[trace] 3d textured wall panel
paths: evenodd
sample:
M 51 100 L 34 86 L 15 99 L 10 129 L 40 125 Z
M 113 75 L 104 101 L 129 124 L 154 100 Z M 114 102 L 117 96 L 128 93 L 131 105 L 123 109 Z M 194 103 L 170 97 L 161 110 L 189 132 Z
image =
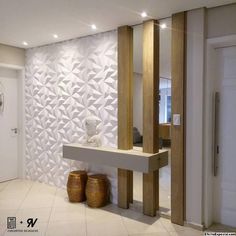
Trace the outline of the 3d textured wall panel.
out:
M 78 169 L 87 169 L 91 172 L 107 173 L 112 185 L 113 202 L 116 202 L 116 169 L 101 166 L 89 165 L 84 163 L 62 159 L 62 145 L 66 143 L 77 142 L 83 142 L 85 135 L 85 128 L 84 123 L 86 116 L 93 115 L 97 116 L 100 120 L 99 129 L 101 130 L 103 139 L 103 145 L 110 146 L 116 146 L 117 142 L 117 35 L 116 31 L 109 32 L 72 40 L 64 42 L 36 48 L 28 49 L 26 53 L 26 76 L 25 80 L 26 124 L 26 175 L 28 179 L 36 180 L 61 187 L 65 187 L 68 174 L 71 170 Z

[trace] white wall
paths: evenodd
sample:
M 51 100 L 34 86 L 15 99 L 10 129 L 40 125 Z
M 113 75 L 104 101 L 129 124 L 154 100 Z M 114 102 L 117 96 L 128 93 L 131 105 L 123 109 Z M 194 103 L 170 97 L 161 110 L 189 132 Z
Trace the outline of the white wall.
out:
M 50 45 L 36 48 L 28 49 L 26 53 L 26 77 L 25 81 L 26 125 L 26 177 L 33 180 L 36 180 L 61 187 L 65 187 L 67 180 L 68 173 L 72 170 L 77 169 L 89 169 L 89 172 L 94 172 L 107 173 L 112 185 L 113 202 L 116 202 L 117 192 L 116 180 L 117 176 L 116 169 L 102 166 L 96 166 L 74 161 L 66 160 L 62 158 L 62 145 L 66 143 L 77 142 L 83 142 L 85 135 L 84 121 L 87 116 L 94 115 L 98 117 L 101 121 L 99 127 L 102 132 L 103 141 L 103 145 L 108 146 L 116 146 L 117 142 L 117 35 L 116 31 L 104 33 Z
M 4 78 L 8 78 L 17 79 L 18 75 L 17 77 L 17 71 L 12 69 L 1 67 L 0 68 L 0 77 Z
M 223 36 L 228 35 L 236 34 L 236 26 L 235 28 L 236 22 L 236 4 L 232 4 L 228 5 L 219 7 L 211 8 L 207 10 L 207 23 L 208 27 L 207 34 L 207 38 L 211 38 Z
M 212 145 L 211 141 L 212 135 L 212 98 L 214 87 L 213 81 L 205 78 L 214 78 L 214 69 L 216 64 L 212 63 L 214 53 L 209 49 L 212 54 L 209 53 L 207 59 L 209 66 L 205 77 L 205 70 L 206 38 L 212 38 L 222 36 L 227 36 L 236 33 L 236 4 L 215 8 L 206 9 L 207 14 L 204 13 L 204 9 L 199 9 L 188 11 L 187 16 L 187 68 L 186 115 L 187 124 L 186 131 L 186 218 L 187 222 L 199 225 L 205 224 L 208 227 L 212 222 L 212 193 L 209 187 L 212 183 L 211 177 L 212 175 L 212 166 L 211 155 Z
M 207 9 L 207 15 L 206 19 L 207 29 L 207 41 L 205 55 L 206 53 L 206 69 L 204 81 L 204 134 L 203 138 L 204 144 L 204 148 L 203 187 L 204 191 L 203 194 L 204 198 L 203 213 L 203 220 L 206 227 L 208 227 L 212 224 L 213 220 L 213 182 L 212 159 L 212 147 L 213 149 L 212 132 L 213 134 L 212 124 L 214 120 L 213 113 L 213 94 L 216 89 L 216 77 L 218 76 L 215 68 L 217 67 L 217 60 L 216 53 L 213 46 L 223 46 L 232 45 L 236 38 L 232 35 L 236 35 L 236 27 L 235 29 L 236 21 L 236 4 L 231 4 L 229 5 Z
M 0 44 L 0 63 L 8 65 L 11 65 L 22 66 L 22 68 L 25 64 L 25 50 L 23 49 L 10 46 L 6 45 Z
M 203 172 L 203 103 L 204 63 L 205 35 L 205 8 L 189 11 L 188 10 L 187 17 L 187 75 L 186 104 L 186 218 L 187 222 L 199 225 L 202 225 L 202 206 L 203 202 L 202 198 L 203 192 L 202 180 Z

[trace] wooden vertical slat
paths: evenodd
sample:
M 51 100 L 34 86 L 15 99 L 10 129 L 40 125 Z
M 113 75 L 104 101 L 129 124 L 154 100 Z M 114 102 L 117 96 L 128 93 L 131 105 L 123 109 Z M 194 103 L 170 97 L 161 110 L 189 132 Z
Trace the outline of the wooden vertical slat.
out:
M 127 26 L 123 26 L 118 28 L 118 148 L 126 150 L 133 148 L 133 31 L 132 27 Z M 120 169 L 118 169 L 118 203 L 119 207 L 124 208 L 129 208 L 129 202 L 132 202 L 132 193 L 133 189 L 132 180 L 132 171 Z
M 159 114 L 158 98 L 159 90 L 159 30 L 158 21 L 154 20 L 150 20 L 143 23 L 143 152 L 152 153 L 157 153 L 159 150 L 159 138 L 158 134 Z M 155 171 L 147 174 L 143 174 L 143 213 L 150 216 L 155 216 L 157 210 L 159 206 L 159 171 Z
M 184 155 L 184 136 L 185 96 L 185 77 L 186 63 L 185 65 L 186 35 L 185 30 L 186 20 L 185 13 L 181 12 L 173 15 L 172 18 L 172 120 L 173 118 L 173 114 L 180 114 L 181 120 L 181 126 L 174 126 L 172 121 L 171 134 L 171 198 L 171 221 L 176 224 L 183 225 L 184 223 L 184 184 Z
M 158 114 L 159 110 L 158 104 L 159 84 L 159 29 L 157 20 L 151 20 L 144 22 L 143 27 L 143 151 L 149 153 L 154 153 L 158 152 L 159 148 L 158 143 L 158 126 L 159 118 Z
M 129 171 L 129 202 L 132 203 L 133 203 L 133 171 Z

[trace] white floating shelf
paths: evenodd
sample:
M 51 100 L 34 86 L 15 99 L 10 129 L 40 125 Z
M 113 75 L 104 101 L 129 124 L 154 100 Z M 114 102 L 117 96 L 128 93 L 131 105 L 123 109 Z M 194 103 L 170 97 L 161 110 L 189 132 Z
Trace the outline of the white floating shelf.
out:
M 151 154 L 142 152 L 142 148 L 135 148 L 131 150 L 122 150 L 113 148 L 101 147 L 92 147 L 86 146 L 76 143 L 71 144 L 63 145 L 63 158 L 75 160 L 90 163 L 109 166 L 124 169 L 136 171 L 146 173 L 156 170 L 164 166 L 168 165 L 168 151 L 163 151 L 161 149 L 159 153 Z

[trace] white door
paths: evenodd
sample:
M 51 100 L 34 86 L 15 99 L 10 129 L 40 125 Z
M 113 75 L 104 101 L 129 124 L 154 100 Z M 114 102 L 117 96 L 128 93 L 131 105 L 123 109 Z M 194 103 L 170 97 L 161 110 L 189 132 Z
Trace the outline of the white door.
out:
M 18 137 L 14 129 L 17 128 L 18 113 L 17 108 L 17 96 L 18 98 L 16 72 L 0 68 L 0 91 L 3 95 L 3 107 L 0 107 L 0 182 L 16 178 L 17 177 L 18 157 Z
M 230 47 L 217 49 L 218 53 L 219 65 L 217 69 L 219 69 L 219 79 L 218 83 L 219 97 L 220 99 L 218 116 L 219 120 L 218 125 L 218 146 L 219 144 L 218 172 L 214 182 L 214 217 L 215 222 L 234 227 L 236 227 L 236 46 L 234 47 Z

